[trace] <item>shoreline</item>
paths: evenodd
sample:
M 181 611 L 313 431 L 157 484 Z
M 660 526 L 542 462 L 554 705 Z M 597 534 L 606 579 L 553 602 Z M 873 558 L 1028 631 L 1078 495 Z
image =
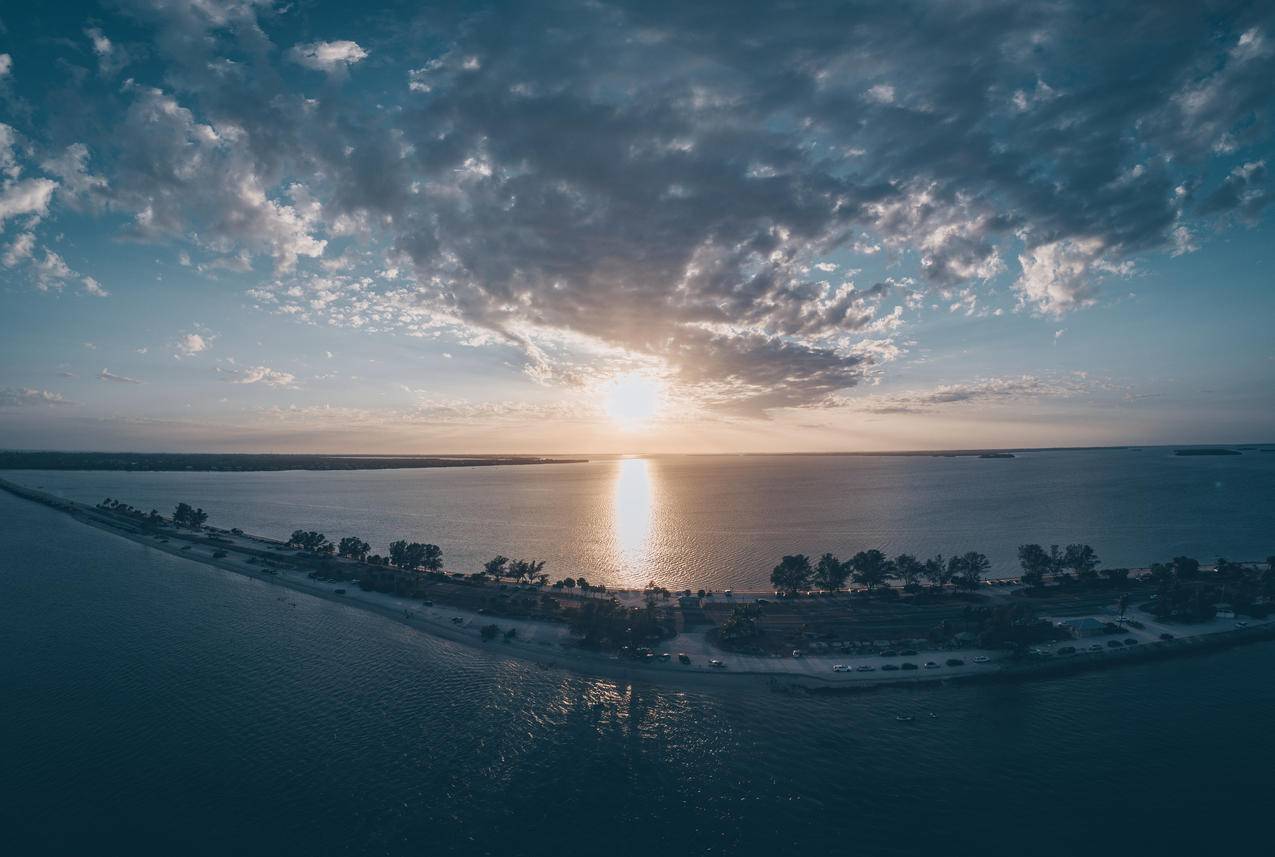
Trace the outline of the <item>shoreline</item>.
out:
M 881 675 L 880 665 L 899 662 L 899 658 L 813 654 L 791 659 L 739 654 L 710 647 L 705 630 L 679 634 L 660 647 L 669 652 L 693 651 L 691 665 L 671 661 L 640 662 L 578 647 L 562 623 L 484 615 L 466 609 L 360 588 L 356 583 L 338 584 L 312 579 L 302 570 L 265 571 L 248 562 L 257 552 L 282 547 L 282 542 L 260 536 L 217 533 L 224 543 L 204 543 L 186 539 L 172 531 L 140 532 L 91 507 L 0 478 L 0 488 L 15 496 L 64 513 L 83 524 L 163 553 L 377 615 L 432 636 L 495 655 L 517 658 L 540 666 L 624 682 L 640 680 L 682 689 L 739 687 L 749 682 L 762 682 L 774 692 L 842 693 L 953 682 L 1011 682 L 1037 679 L 1209 652 L 1275 638 L 1275 617 L 1235 628 L 1220 620 L 1200 626 L 1172 626 L 1175 639 L 1168 641 L 1147 639 L 1134 646 L 1091 652 L 1081 650 L 1068 657 L 1011 661 L 1003 651 L 975 649 L 922 652 L 918 659 L 963 659 L 963 666 L 920 670 L 911 675 Z M 478 630 L 489 623 L 518 631 L 515 640 L 483 641 Z M 874 664 L 871 672 L 832 672 L 831 664 L 847 660 Z M 711 656 L 728 661 L 727 669 L 709 667 Z M 989 657 L 991 662 L 975 664 L 974 657 Z M 1163 627 L 1153 621 L 1152 634 Z

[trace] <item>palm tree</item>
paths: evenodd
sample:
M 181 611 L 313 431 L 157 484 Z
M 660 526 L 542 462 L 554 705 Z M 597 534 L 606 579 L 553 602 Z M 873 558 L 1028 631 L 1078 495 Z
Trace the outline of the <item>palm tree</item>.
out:
M 498 582 L 501 578 L 505 576 L 509 559 L 501 554 L 495 557 L 484 564 L 484 571 Z

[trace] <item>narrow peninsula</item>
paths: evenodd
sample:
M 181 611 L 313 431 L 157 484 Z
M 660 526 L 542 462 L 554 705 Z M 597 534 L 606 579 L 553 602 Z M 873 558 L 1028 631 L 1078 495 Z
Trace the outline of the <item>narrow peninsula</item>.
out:
M 653 583 L 642 590 L 614 590 L 579 577 L 552 578 L 541 561 L 496 556 L 477 571 L 446 571 L 441 547 L 399 539 L 381 556 L 355 535 L 331 541 L 322 533 L 297 529 L 286 541 L 209 525 L 204 511 L 182 502 L 169 517 L 108 498 L 94 507 L 1 479 L 0 488 L 146 547 L 371 612 L 436 636 L 553 667 L 624 680 L 636 678 L 680 686 L 762 679 L 772 690 L 833 691 L 922 682 L 1008 680 L 1107 667 L 1275 638 L 1275 555 L 1262 562 L 1217 560 L 1210 568 L 1187 556 L 1141 569 L 1104 568 L 1088 545 L 1020 547 L 1021 578 L 988 579 L 988 558 L 976 552 L 924 559 L 869 550 L 843 561 L 828 553 L 814 562 L 800 554 L 783 557 L 772 573 L 773 592 L 668 590 Z

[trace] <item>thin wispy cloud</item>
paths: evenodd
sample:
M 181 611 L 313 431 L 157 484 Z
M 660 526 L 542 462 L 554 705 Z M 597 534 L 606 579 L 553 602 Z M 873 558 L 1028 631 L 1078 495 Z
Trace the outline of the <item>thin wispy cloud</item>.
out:
M 98 380 L 127 384 L 143 384 L 141 380 L 110 372 L 108 369 L 104 368 L 97 374 Z

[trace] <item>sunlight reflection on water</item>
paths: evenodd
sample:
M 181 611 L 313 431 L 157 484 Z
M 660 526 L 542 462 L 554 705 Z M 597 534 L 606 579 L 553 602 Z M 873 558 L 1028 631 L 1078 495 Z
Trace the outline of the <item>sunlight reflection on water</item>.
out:
M 653 490 L 649 464 L 645 458 L 622 459 L 618 464 L 613 507 L 613 530 L 617 567 L 623 586 L 639 587 L 645 585 L 649 576 L 649 547 L 652 523 Z

